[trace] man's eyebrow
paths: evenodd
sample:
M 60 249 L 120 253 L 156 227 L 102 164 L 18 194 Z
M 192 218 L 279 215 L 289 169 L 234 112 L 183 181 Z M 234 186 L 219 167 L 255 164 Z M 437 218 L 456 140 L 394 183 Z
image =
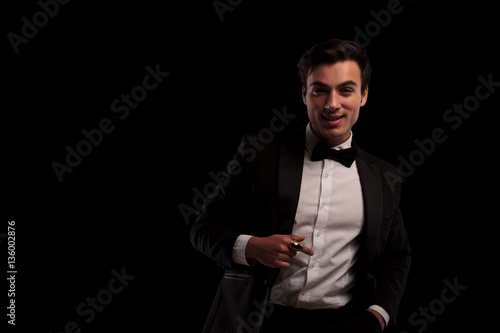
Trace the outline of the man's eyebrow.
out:
M 320 81 L 314 81 L 309 85 L 312 86 L 317 86 L 328 87 L 329 89 L 329 85 L 326 84 Z
M 349 81 L 346 81 L 337 85 L 337 89 L 338 88 L 344 87 L 350 85 L 357 86 L 357 83 L 351 80 L 347 80 Z
M 340 88 L 351 85 L 353 86 L 357 86 L 357 83 L 351 80 L 348 80 L 337 85 L 337 86 L 335 87 Z M 310 86 L 320 86 L 329 88 L 330 86 L 320 81 L 314 81 L 312 82 L 311 82 Z

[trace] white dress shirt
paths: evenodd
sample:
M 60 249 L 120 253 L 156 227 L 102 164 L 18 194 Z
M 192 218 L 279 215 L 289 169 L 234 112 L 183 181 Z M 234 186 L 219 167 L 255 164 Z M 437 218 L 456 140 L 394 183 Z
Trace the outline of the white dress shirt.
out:
M 352 298 L 351 290 L 354 286 L 355 274 L 354 266 L 360 245 L 357 238 L 363 227 L 364 215 L 362 192 L 356 162 L 348 168 L 336 161 L 329 159 L 318 161 L 311 161 L 310 157 L 315 146 L 319 140 L 308 123 L 306 130 L 306 146 L 299 200 L 295 217 L 292 234 L 305 237 L 303 244 L 313 249 L 315 253 L 311 256 L 298 252 L 291 262 L 289 269 L 281 269 L 271 291 L 270 302 L 296 308 L 313 309 L 338 308 L 347 304 Z M 248 265 L 245 256 L 246 245 L 251 236 L 240 235 L 233 246 L 233 260 L 238 263 Z M 373 305 L 371 308 L 382 314 L 387 323 L 390 319 L 388 314 L 381 306 Z M 352 134 L 346 142 L 332 148 L 337 150 L 351 147 Z

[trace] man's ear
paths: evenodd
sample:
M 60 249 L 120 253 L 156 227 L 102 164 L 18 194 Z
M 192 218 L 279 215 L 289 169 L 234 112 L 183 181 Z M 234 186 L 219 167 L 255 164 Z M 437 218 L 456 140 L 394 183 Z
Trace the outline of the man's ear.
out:
M 303 103 L 307 105 L 306 100 L 306 89 L 303 85 L 302 88 L 302 97 Z
M 368 95 L 368 86 L 367 86 L 362 94 L 361 104 L 360 105 L 361 107 L 365 105 L 367 101 Z

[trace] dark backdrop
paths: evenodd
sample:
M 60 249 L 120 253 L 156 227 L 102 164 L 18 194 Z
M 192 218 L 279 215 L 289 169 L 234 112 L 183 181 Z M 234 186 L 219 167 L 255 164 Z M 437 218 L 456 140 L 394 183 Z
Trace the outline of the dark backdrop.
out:
M 168 1 L 77 2 L 31 1 L 6 5 L 2 11 L 3 33 L 3 167 L 2 274 L 7 273 L 7 221 L 16 221 L 16 326 L 7 325 L 12 331 L 69 332 L 127 331 L 137 327 L 139 331 L 200 331 L 223 271 L 190 246 L 187 221 L 178 208 L 192 206 L 197 194 L 230 162 L 243 134 L 267 127 L 275 109 L 298 115 L 298 122 L 305 119 L 296 64 L 301 54 L 317 42 L 330 38 L 355 39 L 368 49 L 373 70 L 368 101 L 354 130 L 358 145 L 406 170 L 401 206 L 414 253 L 414 260 L 396 332 L 440 332 L 486 324 L 492 316 L 490 299 L 496 304 L 496 216 L 491 213 L 496 207 L 495 138 L 500 89 L 493 84 L 477 89 L 482 80 L 500 82 L 495 6 L 487 1 L 439 3 L 427 1 L 256 1 L 242 0 Z M 67 153 L 78 149 L 88 156 L 70 158 L 74 167 L 57 178 L 53 162 L 64 164 Z M 148 67 L 162 72 L 153 90 L 141 89 Z M 2 293 L 2 325 L 7 321 L 8 283 Z M 122 97 L 133 93 L 140 102 L 129 101 L 128 114 Z M 447 140 L 430 144 L 435 129 Z M 465 103 L 461 117 L 447 110 Z M 127 279 L 122 284 L 113 276 L 125 274 Z M 93 133 L 94 145 L 89 142 L 84 133 Z M 96 133 L 100 125 L 109 133 Z M 100 302 L 91 310 L 93 297 Z M 484 100 L 474 97 L 478 90 Z

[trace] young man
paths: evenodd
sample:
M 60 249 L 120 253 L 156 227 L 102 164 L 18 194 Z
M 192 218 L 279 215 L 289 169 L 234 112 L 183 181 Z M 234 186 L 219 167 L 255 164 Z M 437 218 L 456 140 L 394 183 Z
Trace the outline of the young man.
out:
M 410 248 L 399 208 L 400 182 L 389 184 L 385 176 L 399 174 L 397 168 L 357 147 L 351 129 L 359 117 L 360 108 L 366 104 L 371 70 L 366 51 L 353 42 L 333 39 L 314 46 L 301 57 L 298 65 L 302 86 L 302 98 L 307 108 L 309 122 L 305 128 L 273 141 L 257 153 L 250 149 L 250 136 L 244 138 L 233 163 L 239 166 L 206 202 L 192 228 L 191 236 L 194 246 L 226 269 L 203 332 L 379 332 L 394 324 L 410 266 Z

